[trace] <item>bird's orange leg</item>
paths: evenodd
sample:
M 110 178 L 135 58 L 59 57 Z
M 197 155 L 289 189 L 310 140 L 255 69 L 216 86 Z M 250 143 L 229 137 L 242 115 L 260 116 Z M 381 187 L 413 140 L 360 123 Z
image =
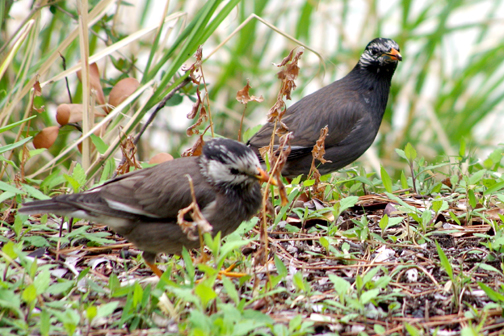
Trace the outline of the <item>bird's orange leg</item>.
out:
M 223 276 L 235 278 L 239 278 L 248 275 L 247 273 L 235 272 L 231 272 L 237 265 L 236 261 L 235 263 L 234 263 L 226 269 L 222 271 L 219 271 L 219 276 L 218 274 L 219 279 Z
M 163 273 L 156 265 L 155 263 L 151 263 L 145 260 L 144 261 L 159 278 L 161 278 L 161 277 Z

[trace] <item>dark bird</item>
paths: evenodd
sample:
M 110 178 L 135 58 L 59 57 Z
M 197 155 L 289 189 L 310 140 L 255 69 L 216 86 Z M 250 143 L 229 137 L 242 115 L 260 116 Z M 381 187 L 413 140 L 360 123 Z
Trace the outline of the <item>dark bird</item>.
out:
M 212 234 L 219 232 L 224 236 L 234 231 L 242 222 L 251 218 L 259 209 L 262 202 L 261 186 L 259 182 L 268 181 L 269 175 L 261 168 L 258 158 L 252 150 L 239 142 L 227 139 L 214 139 L 205 144 L 202 155 L 198 157 L 185 157 L 162 163 L 156 166 L 135 171 L 113 179 L 102 185 L 82 193 L 58 196 L 51 199 L 26 203 L 18 211 L 27 214 L 52 213 L 62 216 L 82 218 L 90 221 L 107 225 L 142 250 L 145 261 L 158 276 L 162 274 L 155 264 L 156 253 L 180 254 L 184 245 L 188 250 L 200 246 L 199 240 L 190 240 L 177 223 L 177 215 L 179 210 L 189 206 L 192 201 L 190 186 L 186 173 L 192 178 L 197 203 L 204 217 L 213 227 Z
M 337 170 L 355 161 L 371 146 L 377 134 L 386 108 L 392 77 L 398 63 L 402 58 L 398 44 L 394 40 L 383 38 L 376 38 L 368 44 L 355 67 L 343 78 L 334 82 L 303 98 L 288 108 L 282 120 L 293 134 L 294 138 L 291 142 L 292 150 L 282 171 L 284 177 L 293 178 L 302 174 L 309 175 L 312 159 L 312 149 L 319 137 L 321 129 L 327 125 L 329 133 L 325 141 L 325 159 L 332 161 L 322 164 L 317 160 L 318 169 L 321 174 L 326 174 Z M 260 147 L 269 146 L 274 125 L 273 123 L 267 123 L 247 143 L 257 154 Z M 278 144 L 277 136 L 274 144 Z

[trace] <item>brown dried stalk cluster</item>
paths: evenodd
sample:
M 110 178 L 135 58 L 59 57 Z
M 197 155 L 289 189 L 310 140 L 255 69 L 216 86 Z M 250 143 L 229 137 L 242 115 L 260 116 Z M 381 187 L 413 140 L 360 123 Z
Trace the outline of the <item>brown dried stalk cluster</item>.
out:
M 200 46 L 196 52 L 195 55 L 196 60 L 193 64 L 186 68 L 184 67 L 181 69 L 184 71 L 190 71 L 190 77 L 192 81 L 196 87 L 196 91 L 197 101 L 193 105 L 191 112 L 187 116 L 188 119 L 195 119 L 199 111 L 199 116 L 195 123 L 189 127 L 186 131 L 187 135 L 190 136 L 194 134 L 199 134 L 200 131 L 196 128 L 204 122 L 208 120 L 209 116 L 207 112 L 207 107 L 204 105 L 200 90 L 199 88 L 202 83 L 205 84 L 205 81 L 202 66 L 202 47 Z
M 182 230 L 187 236 L 189 240 L 197 240 L 199 237 L 202 241 L 202 235 L 205 233 L 211 233 L 213 228 L 211 224 L 205 219 L 200 210 L 196 200 L 192 178 L 188 175 L 186 175 L 187 179 L 188 179 L 191 191 L 192 201 L 189 206 L 178 211 L 177 220 L 178 225 L 180 226 Z M 192 219 L 192 221 L 185 220 L 185 217 L 188 213 Z
M 130 135 L 123 141 L 121 141 L 120 146 L 122 153 L 123 159 L 121 163 L 116 170 L 116 175 L 121 175 L 125 174 L 129 172 L 131 167 L 133 167 L 136 169 L 140 169 L 142 168 L 136 159 L 137 148 L 134 143 L 134 136 Z
M 202 47 L 200 46 L 195 54 L 196 61 L 187 68 L 183 67 L 183 71 L 190 71 L 190 77 L 189 77 L 196 87 L 196 92 L 197 100 L 193 105 L 191 112 L 187 116 L 188 119 L 195 119 L 199 111 L 199 116 L 195 123 L 186 130 L 186 134 L 190 136 L 194 134 L 200 134 L 199 137 L 193 146 L 182 153 L 182 156 L 197 156 L 201 155 L 203 147 L 205 143 L 203 137 L 210 127 L 213 135 L 213 128 L 208 101 L 207 100 L 208 112 L 203 102 L 203 99 L 199 88 L 201 84 L 204 84 L 206 88 L 202 65 Z M 209 119 L 209 124 L 201 134 L 197 128 L 200 125 Z M 208 97 L 207 93 L 206 97 Z
M 263 102 L 264 100 L 263 96 L 258 97 L 254 96 L 255 95 L 250 96 L 249 91 L 251 87 L 249 84 L 249 80 L 247 80 L 247 83 L 245 87 L 237 92 L 236 97 L 237 101 L 244 105 L 244 109 L 240 122 L 240 126 L 238 132 L 238 141 L 241 141 L 241 134 L 243 126 L 243 121 L 245 116 L 247 105 L 250 101 Z
M 316 145 L 313 147 L 312 154 L 313 157 L 309 175 L 315 180 L 315 184 L 314 184 L 312 189 L 316 198 L 324 199 L 323 198 L 324 187 L 319 187 L 320 181 L 321 176 L 315 164 L 316 160 L 323 164 L 327 162 L 332 162 L 329 160 L 324 159 L 325 149 L 325 139 L 329 132 L 327 124 L 323 129 L 321 129 L 319 138 L 316 142 Z
M 277 73 L 278 78 L 282 81 L 282 85 L 277 97 L 277 101 L 269 111 L 267 117 L 268 122 L 274 122 L 276 125 L 276 129 L 275 134 L 280 136 L 288 132 L 288 128 L 281 120 L 287 109 L 283 99 L 284 95 L 286 99 L 291 100 L 291 92 L 296 88 L 295 79 L 297 79 L 299 72 L 298 62 L 301 56 L 304 52 L 304 48 L 300 48 L 294 56 L 295 47 L 288 56 L 284 58 L 280 64 L 273 64 L 279 67 L 285 67 L 281 71 Z

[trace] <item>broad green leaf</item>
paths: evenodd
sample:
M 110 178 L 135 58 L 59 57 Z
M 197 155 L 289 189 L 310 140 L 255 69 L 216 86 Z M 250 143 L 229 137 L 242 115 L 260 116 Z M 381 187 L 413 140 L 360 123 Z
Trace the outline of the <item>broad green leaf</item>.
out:
M 22 297 L 23 301 L 29 303 L 33 302 L 36 298 L 37 294 L 37 291 L 34 285 L 35 284 L 30 284 L 23 290 Z
M 100 305 L 100 306 L 97 311 L 96 317 L 100 318 L 101 317 L 106 317 L 110 315 L 115 311 L 119 304 L 119 301 L 113 301 L 108 303 Z
M 365 305 L 377 297 L 380 291 L 380 289 L 377 288 L 373 289 L 372 289 L 361 294 L 360 301 Z
M 380 166 L 381 169 L 380 169 L 382 181 L 385 189 L 386 189 L 387 192 L 392 193 L 392 181 L 389 175 L 383 166 Z
M 48 288 L 46 291 L 46 293 L 54 295 L 58 295 L 63 293 L 69 290 L 74 286 L 74 282 L 72 281 L 65 281 L 63 282 L 57 283 L 50 286 Z
M 350 196 L 345 198 L 340 201 L 340 213 L 347 209 L 352 207 L 358 202 L 359 198 L 356 196 Z
M 212 287 L 206 285 L 202 282 L 197 285 L 194 290 L 195 294 L 200 298 L 202 302 L 204 307 L 207 307 L 211 300 L 215 299 L 217 296 L 216 292 L 214 291 Z
M 416 151 L 410 143 L 407 143 L 407 144 L 404 151 L 406 157 L 409 162 L 411 162 L 417 157 L 417 153 Z
M 95 146 L 97 150 L 100 154 L 105 154 L 108 148 L 108 145 L 99 137 L 93 134 L 91 134 L 90 137 L 92 142 Z

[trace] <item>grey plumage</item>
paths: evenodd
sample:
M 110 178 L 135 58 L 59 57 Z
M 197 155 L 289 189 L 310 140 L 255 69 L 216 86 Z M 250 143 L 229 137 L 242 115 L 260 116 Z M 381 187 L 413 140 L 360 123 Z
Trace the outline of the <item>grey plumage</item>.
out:
M 347 76 L 305 97 L 287 109 L 286 113 L 282 120 L 293 134 L 294 138 L 291 142 L 292 149 L 282 173 L 286 177 L 293 178 L 301 174 L 308 174 L 311 166 L 312 158 L 311 152 L 320 134 L 320 130 L 327 125 L 329 129 L 329 133 L 325 141 L 325 159 L 333 161 L 323 164 L 317 161 L 320 173 L 325 174 L 335 171 L 351 163 L 361 156 L 372 144 L 377 134 L 386 108 L 392 77 L 397 66 L 398 61 L 402 60 L 397 43 L 390 39 L 378 38 L 371 41 L 367 46 L 357 64 Z M 257 153 L 260 148 L 269 145 L 274 123 L 267 123 L 249 140 L 248 145 Z M 274 141 L 278 145 L 278 137 Z
M 107 225 L 144 251 L 144 258 L 148 264 L 153 264 L 157 253 L 162 252 L 173 254 L 180 253 L 184 245 L 188 250 L 199 246 L 199 240 L 189 240 L 177 223 L 177 215 L 179 210 L 188 206 L 192 201 L 189 184 L 186 174 L 191 175 L 198 205 L 207 221 L 213 226 L 213 235 L 220 231 L 224 236 L 234 231 L 242 221 L 250 219 L 259 209 L 262 199 L 259 181 L 266 181 L 269 177 L 260 167 L 259 161 L 253 151 L 242 144 L 228 139 L 217 139 L 209 141 L 204 147 L 202 156 L 182 158 L 162 163 L 156 166 L 135 171 L 113 179 L 100 186 L 79 194 L 57 196 L 50 200 L 39 201 L 23 204 L 19 211 L 26 214 L 47 213 L 80 218 Z

